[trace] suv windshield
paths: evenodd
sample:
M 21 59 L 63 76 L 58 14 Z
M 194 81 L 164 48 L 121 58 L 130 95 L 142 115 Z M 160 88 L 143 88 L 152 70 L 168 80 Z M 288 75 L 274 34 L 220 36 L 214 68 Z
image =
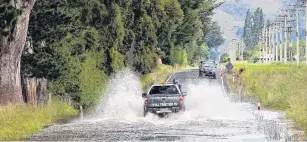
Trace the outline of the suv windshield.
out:
M 177 88 L 173 85 L 167 85 L 163 86 L 153 86 L 150 91 L 149 94 L 149 95 L 158 94 L 179 94 L 179 92 Z
M 210 67 L 214 68 L 215 66 L 215 64 L 211 63 L 204 63 L 203 62 L 202 67 Z

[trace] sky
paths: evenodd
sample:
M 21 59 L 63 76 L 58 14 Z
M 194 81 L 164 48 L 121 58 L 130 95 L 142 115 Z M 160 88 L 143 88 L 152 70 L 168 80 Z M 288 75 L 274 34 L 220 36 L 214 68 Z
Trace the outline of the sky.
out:
M 226 46 L 229 45 L 230 41 L 234 38 L 239 38 L 235 35 L 237 31 L 242 29 L 244 25 L 245 14 L 248 9 L 250 9 L 253 11 L 258 7 L 262 8 L 265 16 L 265 20 L 268 19 L 272 18 L 273 16 L 278 14 L 280 10 L 283 6 L 285 2 L 285 0 L 217 0 L 220 2 L 226 1 L 225 2 L 222 6 L 215 10 L 215 14 L 212 18 L 214 21 L 218 21 L 221 27 L 223 34 L 224 38 L 226 39 L 225 43 L 222 47 L 221 49 Z M 289 1 L 297 1 L 295 0 L 286 0 Z

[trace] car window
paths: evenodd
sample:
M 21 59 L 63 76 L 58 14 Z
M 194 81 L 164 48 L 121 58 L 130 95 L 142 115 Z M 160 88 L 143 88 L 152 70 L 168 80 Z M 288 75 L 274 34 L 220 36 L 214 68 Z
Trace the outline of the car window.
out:
M 153 86 L 150 91 L 149 94 L 149 95 L 160 94 L 179 94 L 179 92 L 177 88 L 173 85 L 168 85 L 170 86 L 165 85 L 167 86 Z
M 202 67 L 215 67 L 215 64 L 211 63 L 204 63 L 203 62 Z

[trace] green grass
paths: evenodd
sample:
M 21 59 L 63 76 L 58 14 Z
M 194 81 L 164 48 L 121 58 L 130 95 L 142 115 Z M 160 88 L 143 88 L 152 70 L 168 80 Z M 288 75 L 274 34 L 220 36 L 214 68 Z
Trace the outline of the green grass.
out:
M 285 64 L 287 65 L 279 64 L 269 64 L 271 65 L 263 64 L 248 64 L 238 63 L 235 64 L 236 70 L 243 68 L 245 69 L 240 78 L 241 86 L 244 85 L 246 90 L 248 90 L 251 94 L 256 96 L 259 100 L 262 105 L 267 108 L 272 109 L 278 110 L 286 112 L 286 118 L 294 120 L 300 129 L 307 130 L 307 88 L 306 84 L 307 78 L 307 66 L 298 66 L 294 64 Z M 233 82 L 229 81 L 231 88 L 238 87 L 238 85 L 230 84 Z
M 42 130 L 44 126 L 52 124 L 55 120 L 62 119 L 67 119 L 72 117 L 76 115 L 77 111 L 62 102 L 57 100 L 53 100 L 53 102 L 47 106 L 33 106 L 24 104 L 22 105 L 15 105 L 0 107 L 0 140 L 19 140 L 23 138 L 27 137 Z
M 177 71 L 178 71 L 189 68 L 191 67 L 187 66 L 178 66 L 177 68 L 173 66 L 167 65 L 159 65 L 153 72 L 153 73 L 148 74 L 144 75 L 141 79 L 142 88 L 144 91 L 152 84 L 156 82 L 157 83 L 165 82 L 168 76 L 173 73 Z

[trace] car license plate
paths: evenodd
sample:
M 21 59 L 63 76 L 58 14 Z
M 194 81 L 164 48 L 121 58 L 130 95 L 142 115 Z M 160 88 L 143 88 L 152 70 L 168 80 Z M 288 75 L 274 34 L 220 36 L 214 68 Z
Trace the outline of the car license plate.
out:
M 167 108 L 161 108 L 160 111 L 164 112 L 168 112 L 170 110 Z

